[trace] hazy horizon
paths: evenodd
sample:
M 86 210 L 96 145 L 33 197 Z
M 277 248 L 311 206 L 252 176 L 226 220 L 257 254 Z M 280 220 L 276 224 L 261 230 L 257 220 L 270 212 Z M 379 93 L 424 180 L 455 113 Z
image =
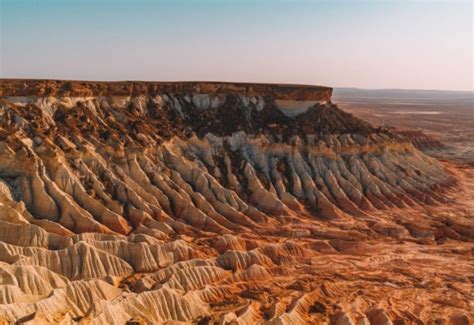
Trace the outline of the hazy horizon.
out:
M 68 1 L 0 0 L 1 31 L 0 35 L 0 77 L 80 80 L 207 81 L 312 84 L 340 88 L 460 91 L 473 91 L 473 4 L 469 1 L 430 2 L 422 1 L 371 1 L 367 2 L 327 1 L 221 1 L 209 0 L 201 1 L 181 0 L 177 1 L 73 0 Z
M 186 83 L 191 82 L 206 82 L 227 83 L 269 84 L 287 84 L 291 85 L 314 86 L 323 86 L 341 90 L 356 90 L 373 92 L 382 91 L 390 92 L 394 91 L 409 92 L 436 92 L 459 93 L 474 93 L 474 89 L 470 90 L 457 90 L 435 89 L 400 88 L 365 88 L 345 86 L 342 87 L 322 84 L 287 83 L 269 82 L 258 82 L 236 81 L 208 80 L 166 80 L 156 79 L 154 80 L 150 79 L 146 80 L 140 79 L 116 79 L 112 80 L 96 79 L 77 79 L 55 78 L 32 78 L 24 77 L 20 78 L 16 77 L 0 77 L 0 80 L 47 80 L 68 81 L 91 82 L 165 82 L 182 82 Z

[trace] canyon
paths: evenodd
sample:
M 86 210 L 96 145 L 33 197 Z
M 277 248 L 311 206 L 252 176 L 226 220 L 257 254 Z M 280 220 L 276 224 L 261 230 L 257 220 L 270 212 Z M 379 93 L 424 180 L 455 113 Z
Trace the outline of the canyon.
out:
M 0 84 L 0 324 L 20 323 L 37 324 L 189 324 L 372 324 L 472 324 L 474 295 L 474 170 L 472 164 L 442 158 L 443 143 L 426 134 L 371 125 L 333 104 L 332 88 L 319 86 L 210 82 L 113 82 L 1 79 Z

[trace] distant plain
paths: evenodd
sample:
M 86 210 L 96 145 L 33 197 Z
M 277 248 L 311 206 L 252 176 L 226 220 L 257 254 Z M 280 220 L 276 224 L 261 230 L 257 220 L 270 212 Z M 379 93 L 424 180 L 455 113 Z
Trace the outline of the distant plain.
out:
M 371 90 L 348 88 L 334 88 L 333 101 L 343 109 L 377 126 L 392 127 L 399 129 L 420 131 L 439 140 L 446 146 L 445 150 L 430 153 L 441 158 L 446 158 L 473 165 L 474 161 L 474 92 L 462 91 L 397 90 Z

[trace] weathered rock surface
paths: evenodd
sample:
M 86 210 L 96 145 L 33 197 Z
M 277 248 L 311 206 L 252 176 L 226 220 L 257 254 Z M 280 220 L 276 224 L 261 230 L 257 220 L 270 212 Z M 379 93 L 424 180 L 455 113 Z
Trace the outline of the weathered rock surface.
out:
M 193 323 L 284 324 L 323 323 L 338 324 L 467 323 L 473 321 L 472 290 L 474 225 L 472 200 L 461 202 L 459 198 L 473 194 L 474 184 L 461 180 L 461 172 L 420 152 L 409 140 L 384 129 L 377 129 L 330 104 L 331 89 L 326 87 L 221 83 L 79 82 L 20 80 L 0 80 L 0 102 L 0 322 L 65 323 Z

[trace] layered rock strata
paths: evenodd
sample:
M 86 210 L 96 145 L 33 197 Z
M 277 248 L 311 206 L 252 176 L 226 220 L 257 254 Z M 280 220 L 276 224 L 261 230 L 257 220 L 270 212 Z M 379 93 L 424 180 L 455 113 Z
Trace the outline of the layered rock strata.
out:
M 177 322 L 298 324 L 303 323 L 360 324 L 389 324 L 393 322 L 449 321 L 459 325 L 470 320 L 468 275 L 473 265 L 466 256 L 473 253 L 463 244 L 474 240 L 472 219 L 443 212 L 433 216 L 431 212 L 452 202 L 450 194 L 459 182 L 440 162 L 419 152 L 409 141 L 384 129 L 377 129 L 332 105 L 330 87 L 219 83 L 90 82 L 30 80 L 1 80 L 0 89 L 0 319 L 9 322 L 18 321 L 80 323 Z M 430 272 L 431 265 L 445 271 L 435 275 Z M 450 273 L 445 270 L 454 262 L 459 266 Z M 408 303 L 416 295 L 422 295 L 421 302 Z

